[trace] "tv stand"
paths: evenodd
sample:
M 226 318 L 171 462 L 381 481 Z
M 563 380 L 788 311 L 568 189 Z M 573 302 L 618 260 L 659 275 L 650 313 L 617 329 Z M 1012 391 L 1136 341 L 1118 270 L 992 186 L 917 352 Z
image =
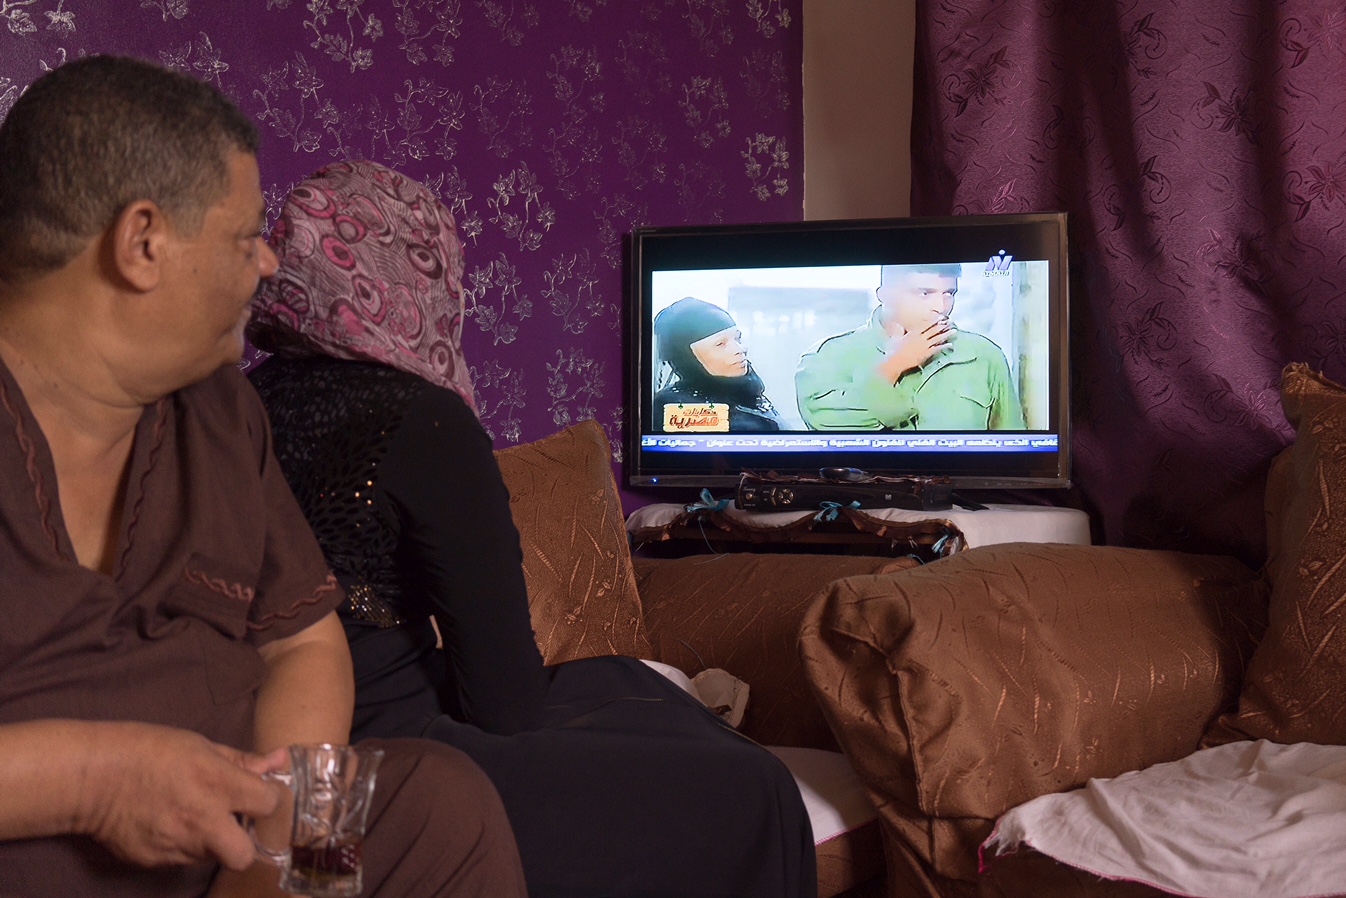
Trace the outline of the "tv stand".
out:
M 976 501 L 957 491 L 951 492 L 951 504 L 960 508 L 971 511 L 989 510 L 989 506 Z
M 977 546 L 1013 542 L 1066 543 L 1088 545 L 1091 541 L 1088 515 L 1077 509 L 1021 504 L 987 504 L 976 510 L 958 506 L 939 511 L 893 508 L 854 508 L 832 503 L 835 507 L 773 511 L 746 511 L 738 508 L 731 499 L 689 504 L 653 504 L 634 510 L 625 523 L 634 548 L 649 555 L 682 555 L 708 552 L 761 551 L 812 552 L 900 556 L 913 555 L 927 561 Z

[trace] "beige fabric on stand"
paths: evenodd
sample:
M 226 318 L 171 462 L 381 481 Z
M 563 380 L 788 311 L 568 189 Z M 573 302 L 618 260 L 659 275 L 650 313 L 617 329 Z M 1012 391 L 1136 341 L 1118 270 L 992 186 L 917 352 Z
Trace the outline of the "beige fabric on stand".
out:
M 934 520 L 947 521 L 963 534 L 966 548 L 1022 541 L 1086 545 L 1091 542 L 1089 519 L 1086 513 L 1078 509 L 1033 505 L 993 504 L 980 511 L 955 508 L 938 511 L 922 511 L 894 508 L 859 509 L 855 515 L 872 522 L 917 523 Z M 673 504 L 655 504 L 636 509 L 627 519 L 626 530 L 636 535 L 670 525 L 684 513 L 684 506 Z M 748 523 L 757 528 L 786 527 L 812 518 L 817 511 L 753 512 L 739 510 L 731 502 L 721 513 L 732 520 Z

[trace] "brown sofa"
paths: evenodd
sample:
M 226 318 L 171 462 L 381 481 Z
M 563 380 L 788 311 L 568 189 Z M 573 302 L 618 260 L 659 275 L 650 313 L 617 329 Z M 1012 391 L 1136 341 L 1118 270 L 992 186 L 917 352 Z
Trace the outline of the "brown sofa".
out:
M 1028 851 L 980 864 L 978 849 L 1001 813 L 1032 798 L 1186 756 L 1201 746 L 1239 739 L 1346 743 L 1346 531 L 1333 511 L 1346 503 L 1346 390 L 1297 365 L 1287 369 L 1281 396 L 1297 439 L 1273 463 L 1267 485 L 1268 562 L 1259 573 L 1231 558 L 1111 547 L 1015 544 L 970 549 L 929 563 L 850 556 L 739 554 L 631 559 L 602 429 L 588 421 L 546 439 L 499 452 L 522 540 L 535 630 L 548 660 L 615 652 L 664 661 L 691 673 L 718 666 L 750 682 L 753 696 L 742 728 L 760 743 L 843 749 L 879 811 L 878 821 L 819 848 L 820 895 L 968 898 L 1089 896 L 1129 898 L 1162 894 L 1139 884 L 1101 880 Z
M 1013 891 L 1020 883 L 1062 882 L 1060 894 L 1084 894 L 1081 876 L 1041 858 L 996 862 L 991 879 L 977 876 L 977 847 L 1000 812 L 1029 797 L 1188 753 L 1216 712 L 1232 699 L 1256 629 L 1261 590 L 1253 573 L 1232 560 L 1082 547 L 1009 546 L 967 551 L 921 567 L 913 558 L 771 553 L 700 554 L 677 558 L 631 555 L 602 429 L 585 421 L 544 439 L 497 452 L 522 544 L 534 630 L 548 663 L 610 652 L 663 661 L 691 674 L 722 667 L 750 684 L 751 696 L 740 730 L 762 744 L 846 751 L 880 811 L 879 819 L 818 846 L 819 898 L 936 895 L 1055 894 L 1039 890 Z M 985 688 L 1002 680 L 1015 685 L 1003 695 Z M 1000 873 L 1027 866 L 1002 886 Z

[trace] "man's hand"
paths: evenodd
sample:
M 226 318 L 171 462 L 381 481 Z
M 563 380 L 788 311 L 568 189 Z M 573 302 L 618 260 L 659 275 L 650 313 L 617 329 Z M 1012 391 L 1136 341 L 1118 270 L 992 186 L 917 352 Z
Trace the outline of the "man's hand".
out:
M 284 768 L 288 760 L 283 749 L 261 757 L 220 745 L 189 731 L 138 723 L 92 724 L 81 791 L 81 804 L 75 826 L 124 859 L 145 866 L 217 861 L 232 869 L 249 868 L 255 857 L 253 842 L 235 815 L 258 818 L 272 814 L 281 799 L 282 788 L 262 780 L 260 773 Z
M 941 318 L 919 331 L 908 331 L 889 340 L 885 357 L 879 367 L 880 372 L 889 382 L 894 383 L 906 372 L 920 367 L 949 345 L 953 328 L 948 319 Z

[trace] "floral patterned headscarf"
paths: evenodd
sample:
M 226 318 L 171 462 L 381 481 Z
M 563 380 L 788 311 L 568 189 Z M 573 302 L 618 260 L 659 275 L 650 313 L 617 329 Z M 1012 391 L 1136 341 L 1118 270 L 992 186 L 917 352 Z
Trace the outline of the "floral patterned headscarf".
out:
M 369 160 L 328 163 L 291 190 L 269 239 L 281 265 L 275 275 L 263 283 L 253 302 L 247 336 L 258 348 L 289 358 L 325 356 L 383 363 L 457 392 L 475 410 L 473 391 L 461 349 L 463 252 L 450 211 L 425 186 Z

